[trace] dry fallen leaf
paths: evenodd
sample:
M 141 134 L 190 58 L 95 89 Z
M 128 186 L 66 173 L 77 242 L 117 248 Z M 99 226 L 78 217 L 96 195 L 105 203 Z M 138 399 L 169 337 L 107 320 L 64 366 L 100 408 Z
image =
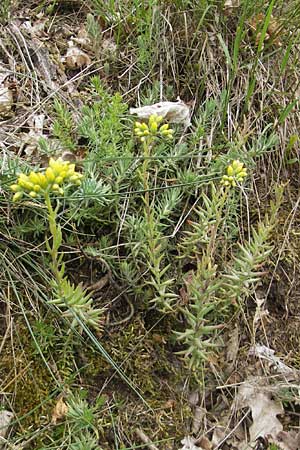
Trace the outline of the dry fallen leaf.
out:
M 75 46 L 73 41 L 71 39 L 68 43 L 69 47 L 66 54 L 64 58 L 62 58 L 62 62 L 70 69 L 78 69 L 87 66 L 91 64 L 91 60 L 88 54 L 82 51 L 79 47 Z
M 240 1 L 238 0 L 225 0 L 224 5 L 225 10 L 229 8 L 235 8 L 239 7 L 240 3 Z
M 250 437 L 251 442 L 255 442 L 259 437 L 266 438 L 269 436 L 275 436 L 284 429 L 277 416 L 277 415 L 285 413 L 281 402 L 274 401 L 271 397 L 271 393 L 259 386 L 254 384 L 255 380 L 253 383 L 245 383 L 240 386 L 237 397 L 237 408 L 239 409 L 247 407 L 250 407 L 253 422 L 249 429 Z
M 199 450 L 199 447 L 194 444 L 198 441 L 193 437 L 189 436 L 186 436 L 181 442 L 183 445 L 180 450 Z
M 72 38 L 72 41 L 77 44 L 86 49 L 86 50 L 90 50 L 91 48 L 91 40 L 87 31 L 85 27 L 85 25 L 81 25 L 77 36 Z
M 56 424 L 58 420 L 64 419 L 68 411 L 68 407 L 64 401 L 63 397 L 60 397 L 55 406 L 52 413 L 51 423 L 54 424 Z
M 224 13 L 226 16 L 230 16 L 233 14 L 234 10 L 240 6 L 240 0 L 225 0 L 224 5 Z
M 281 450 L 299 450 L 300 446 L 300 432 L 293 431 L 295 430 L 287 432 L 286 431 L 282 431 L 279 433 L 273 438 L 269 439 L 269 442 L 274 444 Z
M 275 351 L 264 345 L 258 345 L 258 344 L 250 348 L 249 353 L 250 355 L 254 355 L 262 359 L 266 360 L 269 364 L 271 366 L 276 370 L 276 372 L 286 375 L 295 373 L 296 371 L 281 361 L 279 357 L 275 356 Z
M 109 38 L 103 40 L 101 47 L 102 52 L 107 56 L 112 57 L 110 58 L 115 58 L 117 54 L 117 50 L 118 48 L 116 44 L 113 39 Z
M 25 21 L 21 26 L 20 28 L 24 29 L 28 33 L 33 36 L 35 37 L 44 36 L 45 34 L 46 23 L 47 23 L 46 19 L 42 19 L 44 20 L 38 20 L 32 25 L 31 21 L 29 20 Z
M 13 92 L 8 81 L 8 77 L 11 75 L 11 71 L 7 70 L 5 66 L 0 63 L 0 117 L 4 117 L 8 115 L 8 114 L 11 110 L 13 103 Z
M 265 37 L 265 41 L 270 41 L 277 47 L 281 47 L 282 43 L 280 40 L 279 36 L 281 29 L 281 27 L 277 19 L 271 16 L 266 33 Z M 261 32 L 259 32 L 266 19 L 265 15 L 263 13 L 259 13 L 250 20 L 249 23 L 250 27 L 256 36 L 256 45 L 258 45 L 261 38 Z
M 10 423 L 13 417 L 13 413 L 9 411 L 5 410 L 1 410 L 3 411 L 0 411 L 0 449 L 2 449 L 3 448 L 5 443 L 4 441 L 6 437 L 9 426 Z
M 32 119 L 32 124 L 29 133 L 25 134 L 23 139 L 22 146 L 26 155 L 31 156 L 38 154 L 39 145 L 39 141 L 42 137 L 47 138 L 43 135 L 43 131 L 45 115 L 40 113 L 39 115 L 35 115 Z
M 201 425 L 202 425 L 207 414 L 207 413 L 206 409 L 196 405 L 193 416 L 193 420 L 191 430 L 193 434 L 197 434 L 199 432 Z
M 28 39 L 28 45 L 34 54 L 36 59 L 35 65 L 36 69 L 41 77 L 46 83 L 45 85 L 52 90 L 58 90 L 58 85 L 56 80 L 58 79 L 57 65 L 53 61 L 50 53 L 45 43 L 33 37 L 30 41 Z
M 156 114 L 161 116 L 167 121 L 171 123 L 182 123 L 186 126 L 189 126 L 191 124 L 190 117 L 190 110 L 189 106 L 179 99 L 177 102 L 162 102 L 138 108 L 130 108 L 130 114 L 135 114 L 141 119 L 147 120 L 152 114 Z
M 212 448 L 212 444 L 209 439 L 205 436 L 203 436 L 198 440 L 197 444 L 200 449 L 205 450 L 211 450 Z
M 225 427 L 221 426 L 216 426 L 214 429 L 212 439 L 212 444 L 214 448 L 220 446 L 218 445 L 222 442 L 225 442 L 227 434 L 226 431 Z
M 1 84 L 0 89 L 0 116 L 5 117 L 11 110 L 13 103 L 13 94 L 11 90 L 7 87 Z
M 264 324 L 268 318 L 269 314 L 268 310 L 264 308 L 265 303 L 265 299 L 264 297 L 260 298 L 257 291 L 255 298 L 256 307 L 255 314 L 253 320 L 253 324 L 255 328 L 255 329 L 262 324 L 263 326 Z

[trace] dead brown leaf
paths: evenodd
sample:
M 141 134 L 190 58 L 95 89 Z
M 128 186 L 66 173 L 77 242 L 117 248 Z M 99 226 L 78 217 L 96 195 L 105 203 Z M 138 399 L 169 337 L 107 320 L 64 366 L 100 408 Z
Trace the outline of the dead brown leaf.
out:
M 101 47 L 102 52 L 107 56 L 108 56 L 111 58 L 115 58 L 117 54 L 117 50 L 118 48 L 116 44 L 113 39 L 109 38 L 103 40 Z
M 63 397 L 60 397 L 57 402 L 53 410 L 52 414 L 51 423 L 56 425 L 57 421 L 64 419 L 68 411 L 68 407 L 64 401 Z
M 34 37 L 31 41 L 27 41 L 29 46 L 33 51 L 35 56 L 36 64 L 36 68 L 39 74 L 43 80 L 45 80 L 47 86 L 53 90 L 58 90 L 57 78 L 58 80 L 57 66 L 53 63 L 48 49 L 43 42 L 35 38 Z
M 240 1 L 238 0 L 225 0 L 224 5 L 225 10 L 228 9 L 235 8 L 239 7 L 240 3 Z
M 269 439 L 269 442 L 274 444 L 281 450 L 299 450 L 300 446 L 300 432 L 297 432 L 293 430 L 288 432 L 284 431 L 279 432 L 274 438 Z
M 270 41 L 277 47 L 281 47 L 282 43 L 279 35 L 281 31 L 281 27 L 279 22 L 275 17 L 271 16 L 270 20 L 265 37 L 265 41 Z M 261 30 L 266 18 L 263 13 L 259 13 L 250 20 L 249 24 L 252 31 L 256 36 L 255 42 L 257 46 L 261 38 L 261 32 L 258 30 Z
M 91 40 L 85 27 L 85 25 L 81 25 L 77 37 L 73 37 L 72 40 L 75 43 L 79 45 L 87 50 L 90 50 L 91 48 Z
M 261 359 L 266 360 L 270 368 L 274 369 L 278 373 L 283 374 L 287 376 L 295 375 L 296 378 L 297 374 L 297 371 L 283 363 L 280 358 L 275 355 L 275 351 L 268 347 L 264 345 L 260 345 L 256 344 L 256 345 L 250 348 L 249 353 L 251 355 L 255 355 Z
M 207 413 L 206 409 L 196 405 L 193 416 L 193 420 L 191 429 L 193 434 L 197 434 L 199 432 L 201 425 L 203 422 L 207 414 Z
M 211 450 L 212 448 L 212 444 L 209 439 L 205 436 L 203 436 L 197 441 L 197 445 L 200 449 L 207 450 Z
M 13 417 L 13 413 L 9 411 L 5 410 L 1 410 L 3 411 L 0 411 L 0 449 L 4 448 L 5 443 L 4 439 L 5 440 L 10 423 Z
M 12 75 L 10 71 L 6 69 L 6 66 L 5 66 L 0 63 L 0 117 L 5 117 L 10 113 L 13 103 L 13 91 L 10 86 L 9 80 L 9 76 Z
M 29 133 L 22 135 L 22 143 L 21 147 L 27 156 L 35 156 L 38 154 L 39 144 L 39 140 L 43 137 L 47 138 L 43 135 L 43 131 L 45 115 L 43 114 L 39 114 L 32 117 L 30 121 L 30 129 Z
M 66 54 L 64 58 L 62 58 L 62 62 L 70 69 L 79 69 L 87 66 L 91 64 L 91 60 L 88 54 L 82 51 L 79 47 L 75 46 L 73 41 L 71 39 L 68 44 L 69 44 L 69 47 Z
M 227 433 L 225 427 L 221 426 L 216 426 L 214 429 L 213 435 L 212 438 L 212 444 L 214 448 L 218 446 L 221 442 L 225 442 Z
M 281 402 L 276 401 L 271 398 L 271 393 L 267 391 L 267 389 L 255 384 L 255 380 L 252 382 L 247 382 L 240 386 L 237 397 L 237 405 L 238 409 L 249 407 L 251 411 L 253 424 L 249 427 L 250 438 L 251 442 L 255 442 L 259 437 L 266 438 L 269 436 L 275 436 L 284 429 L 277 416 L 284 413 L 284 410 Z
M 45 35 L 45 31 L 47 20 L 45 19 L 40 19 L 42 20 L 37 20 L 34 24 L 29 20 L 24 22 L 20 27 L 20 28 L 24 29 L 27 33 L 35 37 L 44 37 Z
M 194 444 L 198 441 L 194 437 L 188 436 L 186 436 L 181 442 L 182 445 L 183 443 L 183 447 L 179 450 L 199 450 L 199 447 Z
M 8 87 L 4 85 L 0 86 L 0 116 L 2 117 L 6 117 L 10 112 L 12 108 L 13 102 L 13 93 Z

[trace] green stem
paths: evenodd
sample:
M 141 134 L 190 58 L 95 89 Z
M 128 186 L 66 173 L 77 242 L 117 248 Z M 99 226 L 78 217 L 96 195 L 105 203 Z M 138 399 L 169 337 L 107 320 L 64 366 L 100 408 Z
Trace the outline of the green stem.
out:
M 149 182 L 149 172 L 148 168 L 151 149 L 151 142 L 147 138 L 143 144 L 143 156 L 144 156 L 142 168 L 142 179 L 144 192 L 144 196 L 143 200 L 145 205 L 145 213 L 147 221 L 148 229 L 148 241 L 150 252 L 150 259 L 152 255 L 153 256 L 155 248 L 154 235 L 155 224 L 154 223 L 153 211 L 151 211 L 150 203 Z
M 48 212 L 49 229 L 52 237 L 52 246 L 48 243 L 47 248 L 52 260 L 51 268 L 59 286 L 62 280 L 63 275 L 60 269 L 59 257 L 58 256 L 58 251 L 62 241 L 62 237 L 61 228 L 57 223 L 57 207 L 53 210 L 50 197 L 49 192 L 45 192 L 45 202 Z
M 143 142 L 143 158 L 144 156 L 142 167 L 140 174 L 143 185 L 144 193 L 143 201 L 144 203 L 144 211 L 147 224 L 146 235 L 148 247 L 147 254 L 150 271 L 155 282 L 155 287 L 152 285 L 152 293 L 155 297 L 156 304 L 163 307 L 167 306 L 169 311 L 171 309 L 168 305 L 168 300 L 166 295 L 166 285 L 162 282 L 161 269 L 162 256 L 161 253 L 161 246 L 159 241 L 160 235 L 155 218 L 153 203 L 150 199 L 149 172 L 149 162 L 153 141 L 150 137 Z M 155 296 L 155 291 L 158 294 Z
M 149 175 L 148 168 L 150 153 L 150 144 L 148 140 L 146 140 L 143 144 L 143 155 L 144 157 L 142 167 L 142 178 L 144 193 L 144 200 L 147 218 L 149 219 L 150 215 L 151 215 L 150 206 L 149 185 Z
M 207 251 L 207 255 L 210 255 L 211 260 L 213 260 L 213 258 L 215 251 L 215 246 L 219 229 L 221 222 L 222 224 L 223 216 L 223 210 L 229 194 L 230 192 L 230 188 L 226 187 L 225 189 L 221 189 L 221 190 L 217 199 L 218 205 L 217 211 L 216 214 L 216 220 L 212 230 L 210 241 L 208 245 Z

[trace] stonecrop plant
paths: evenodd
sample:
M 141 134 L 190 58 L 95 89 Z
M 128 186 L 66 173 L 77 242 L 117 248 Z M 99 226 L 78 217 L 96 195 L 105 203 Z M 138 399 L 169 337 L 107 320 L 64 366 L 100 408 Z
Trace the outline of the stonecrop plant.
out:
M 59 308 L 65 318 L 71 319 L 71 328 L 80 325 L 80 321 L 97 329 L 100 327 L 100 319 L 104 310 L 93 308 L 91 296 L 84 291 L 81 285 L 74 286 L 65 275 L 65 266 L 63 262 L 64 253 L 58 253 L 62 243 L 62 230 L 57 218 L 57 214 L 60 207 L 59 196 L 64 196 L 65 190 L 73 186 L 80 186 L 83 175 L 75 170 L 75 165 L 68 161 L 64 161 L 60 158 L 56 159 L 50 158 L 48 167 L 43 171 L 31 171 L 29 175 L 24 173 L 20 173 L 16 184 L 9 186 L 14 193 L 13 201 L 18 202 L 27 198 L 32 199 L 39 198 L 44 200 L 47 211 L 47 215 L 51 237 L 51 243 L 46 239 L 46 246 L 51 259 L 50 267 L 54 277 L 52 281 L 54 296 L 49 302 Z M 54 209 L 52 205 L 53 201 L 57 203 Z
M 247 174 L 243 164 L 238 161 L 234 161 L 227 169 L 225 189 L 218 190 L 213 187 L 211 198 L 205 197 L 205 204 L 206 208 L 199 211 L 200 222 L 193 226 L 194 230 L 188 234 L 188 240 L 182 245 L 185 251 L 185 244 L 192 256 L 193 251 L 197 262 L 197 268 L 190 276 L 186 284 L 189 306 L 181 308 L 186 320 L 186 327 L 184 331 L 175 333 L 179 342 L 184 343 L 184 349 L 178 352 L 185 357 L 190 368 L 196 372 L 218 348 L 222 342 L 219 329 L 223 327 L 224 319 L 231 313 L 243 305 L 243 301 L 253 293 L 261 275 L 261 267 L 266 261 L 272 249 L 271 234 L 276 224 L 278 212 L 283 199 L 283 186 L 275 188 L 275 201 L 270 203 L 269 214 L 258 225 L 256 230 L 253 226 L 250 241 L 243 244 L 238 243 L 238 250 L 231 259 L 220 269 L 215 262 L 215 257 L 218 235 L 228 220 L 228 215 L 225 210 L 225 205 L 229 203 L 232 188 L 237 188 L 237 183 L 243 182 Z M 200 247 L 195 246 L 198 236 L 200 241 Z M 221 185 L 224 185 L 224 176 L 221 181 Z M 229 181 L 227 177 L 233 177 Z
M 162 116 L 154 114 L 149 117 L 148 123 L 135 122 L 134 132 L 143 146 L 143 161 L 142 166 L 138 173 L 143 186 L 144 216 L 146 220 L 146 247 L 145 251 L 147 258 L 147 262 L 148 268 L 151 274 L 151 278 L 147 283 L 152 289 L 150 303 L 153 303 L 157 308 L 163 312 L 168 312 L 173 311 L 172 305 L 178 296 L 170 289 L 174 280 L 165 276 L 170 268 L 170 264 L 164 265 L 164 250 L 161 243 L 163 235 L 161 234 L 160 219 L 156 213 L 154 205 L 154 197 L 150 199 L 150 185 L 149 181 L 150 175 L 150 170 L 149 165 L 154 152 L 154 145 L 157 138 L 173 139 L 174 130 L 169 127 L 169 124 L 160 125 L 163 120 Z
M 62 233 L 57 214 L 66 192 L 72 190 L 67 196 L 69 209 L 66 213 L 80 225 L 92 226 L 97 220 L 97 233 L 102 232 L 97 247 L 87 247 L 86 252 L 93 258 L 104 260 L 119 284 L 136 297 L 140 307 L 149 312 L 153 309 L 176 316 L 180 310 L 185 318 L 185 329 L 175 334 L 182 347 L 180 353 L 191 368 L 197 369 L 218 349 L 221 342 L 218 336 L 225 320 L 250 292 L 257 279 L 257 269 L 269 255 L 268 237 L 272 228 L 267 222 L 257 228 L 248 244 L 238 243 L 239 236 L 238 211 L 240 207 L 239 196 L 248 175 L 245 161 L 252 164 L 252 159 L 245 154 L 238 155 L 231 150 L 216 157 L 213 164 L 205 163 L 198 170 L 194 164 L 199 154 L 197 146 L 193 155 L 188 149 L 192 138 L 187 137 L 187 144 L 178 143 L 174 138 L 175 132 L 162 116 L 154 114 L 147 119 L 134 122 L 130 132 L 122 122 L 125 107 L 118 98 L 105 96 L 95 81 L 99 96 L 105 104 L 95 102 L 85 113 L 78 130 L 89 141 L 89 158 L 83 161 L 85 177 L 75 169 L 75 165 L 60 159 L 51 159 L 46 170 L 20 174 L 16 183 L 11 186 L 16 203 L 26 200 L 41 200 L 45 202 L 51 237 L 45 244 L 51 258 L 52 282 L 54 297 L 50 300 L 74 326 L 83 322 L 95 328 L 99 328 L 104 309 L 94 309 L 92 298 L 81 287 L 72 285 L 66 275 L 61 251 Z M 113 221 L 117 217 L 123 223 L 117 239 L 124 247 L 122 258 L 113 258 L 107 249 L 113 249 L 115 237 L 113 229 L 120 227 Z M 193 268 L 186 287 L 188 304 L 182 304 L 180 289 L 186 282 L 186 269 L 189 265 Z M 129 197 L 125 217 L 120 217 L 124 194 Z M 78 214 L 78 201 L 84 211 L 84 215 Z M 229 245 L 233 249 L 229 256 L 225 252 Z M 196 205 L 189 210 L 191 199 Z M 182 220 L 184 207 L 187 220 Z M 109 158 L 102 154 L 106 148 Z M 213 181 L 217 175 L 220 181 Z M 91 199 L 97 200 L 93 205 Z

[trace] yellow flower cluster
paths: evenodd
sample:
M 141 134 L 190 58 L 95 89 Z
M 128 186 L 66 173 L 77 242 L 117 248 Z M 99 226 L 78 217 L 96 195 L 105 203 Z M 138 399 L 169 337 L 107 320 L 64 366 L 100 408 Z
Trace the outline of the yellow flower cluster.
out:
M 135 127 L 134 131 L 136 136 L 140 139 L 141 142 L 144 142 L 149 135 L 153 137 L 158 136 L 164 137 L 168 139 L 172 139 L 173 137 L 174 130 L 169 128 L 169 124 L 165 124 L 160 126 L 160 124 L 163 120 L 163 117 L 155 114 L 149 117 L 148 124 L 139 122 L 135 122 Z
M 244 179 L 247 175 L 247 170 L 242 163 L 238 160 L 234 160 L 227 168 L 227 174 L 222 177 L 222 179 L 221 183 L 225 186 L 229 186 L 234 187 L 239 183 L 243 182 Z
M 15 193 L 13 197 L 13 202 L 19 201 L 26 192 L 30 197 L 35 198 L 40 194 L 51 191 L 63 195 L 64 192 L 61 186 L 67 182 L 76 185 L 80 185 L 82 176 L 81 174 L 75 171 L 75 164 L 72 164 L 68 161 L 64 161 L 60 158 L 56 160 L 50 157 L 49 165 L 44 172 L 32 172 L 28 175 L 22 173 L 19 175 L 17 183 L 10 186 L 11 190 Z

